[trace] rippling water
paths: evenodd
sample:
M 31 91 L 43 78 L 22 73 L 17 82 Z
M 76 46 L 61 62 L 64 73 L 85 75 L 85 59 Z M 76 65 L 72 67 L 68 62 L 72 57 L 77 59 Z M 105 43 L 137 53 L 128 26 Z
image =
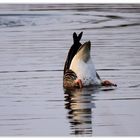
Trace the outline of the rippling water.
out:
M 22 9 L 23 5 L 15 5 L 16 11 L 13 10 L 11 5 L 1 5 L 0 16 L 0 136 L 71 136 L 75 135 L 94 136 L 119 136 L 140 135 L 140 112 L 139 108 L 140 104 L 140 22 L 140 5 L 126 5 L 122 6 L 98 5 L 91 4 L 87 5 L 43 5 L 47 9 L 42 9 L 29 5 Z M 62 82 L 63 74 L 63 66 L 69 49 L 72 44 L 72 32 L 80 33 L 82 30 L 84 34 L 81 42 L 91 40 L 92 46 L 91 54 L 98 72 L 103 79 L 108 79 L 117 83 L 118 87 L 115 89 L 102 89 L 85 88 L 81 90 L 67 91 L 63 90 Z M 18 6 L 21 8 L 19 12 Z

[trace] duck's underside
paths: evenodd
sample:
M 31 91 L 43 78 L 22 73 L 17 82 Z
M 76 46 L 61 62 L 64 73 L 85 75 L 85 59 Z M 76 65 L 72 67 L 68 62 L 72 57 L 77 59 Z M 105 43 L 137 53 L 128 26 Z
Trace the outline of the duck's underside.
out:
M 82 31 L 78 36 L 75 32 L 73 35 L 73 38 L 74 42 L 69 51 L 68 54 L 67 58 L 65 63 L 64 70 L 63 84 L 64 88 L 80 88 L 88 86 L 116 86 L 115 84 L 111 83 L 112 82 L 105 80 L 107 81 L 102 81 L 99 75 L 96 71 L 94 67 L 94 65 L 91 59 L 90 54 L 90 49 L 91 45 L 90 41 L 86 42 L 82 45 L 80 42 L 80 40 L 82 36 Z

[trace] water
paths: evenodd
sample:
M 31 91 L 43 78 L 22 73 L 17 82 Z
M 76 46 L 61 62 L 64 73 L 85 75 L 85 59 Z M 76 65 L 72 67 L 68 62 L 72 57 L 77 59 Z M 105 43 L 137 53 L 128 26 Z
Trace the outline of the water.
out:
M 0 103 L 0 136 L 77 136 L 136 136 L 140 135 L 140 112 L 139 108 L 140 104 L 140 21 L 140 5 L 112 5 L 112 10 L 109 5 L 100 5 L 88 4 L 86 5 L 24 5 L 12 5 L 1 5 L 0 16 Z M 119 86 L 113 90 L 86 88 L 81 90 L 67 91 L 63 91 L 63 68 L 67 53 L 72 43 L 72 33 L 75 32 L 79 33 L 83 31 L 82 43 L 91 39 L 92 47 L 91 54 L 97 70 L 99 74 L 103 79 L 107 79 L 115 82 Z

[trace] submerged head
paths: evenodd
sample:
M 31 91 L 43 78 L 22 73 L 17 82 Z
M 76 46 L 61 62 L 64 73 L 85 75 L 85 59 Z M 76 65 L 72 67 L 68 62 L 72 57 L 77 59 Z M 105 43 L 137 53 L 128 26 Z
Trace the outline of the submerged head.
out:
M 77 53 L 74 58 L 78 59 L 79 60 L 84 60 L 82 61 L 87 62 L 88 61 L 90 57 L 90 53 L 91 43 L 89 40 L 88 42 L 86 42 L 82 45 L 81 46 L 78 50 Z

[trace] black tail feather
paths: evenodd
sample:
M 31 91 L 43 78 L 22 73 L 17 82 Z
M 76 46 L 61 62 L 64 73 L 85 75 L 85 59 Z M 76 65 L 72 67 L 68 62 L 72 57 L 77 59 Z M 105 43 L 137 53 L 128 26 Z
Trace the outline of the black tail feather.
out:
M 82 37 L 83 32 L 81 32 L 78 36 L 74 31 L 73 36 L 73 44 L 70 49 L 68 53 L 68 54 L 65 64 L 64 69 L 64 73 L 65 75 L 65 71 L 68 69 L 69 69 L 71 62 L 73 58 L 82 44 L 81 45 L 80 41 Z

